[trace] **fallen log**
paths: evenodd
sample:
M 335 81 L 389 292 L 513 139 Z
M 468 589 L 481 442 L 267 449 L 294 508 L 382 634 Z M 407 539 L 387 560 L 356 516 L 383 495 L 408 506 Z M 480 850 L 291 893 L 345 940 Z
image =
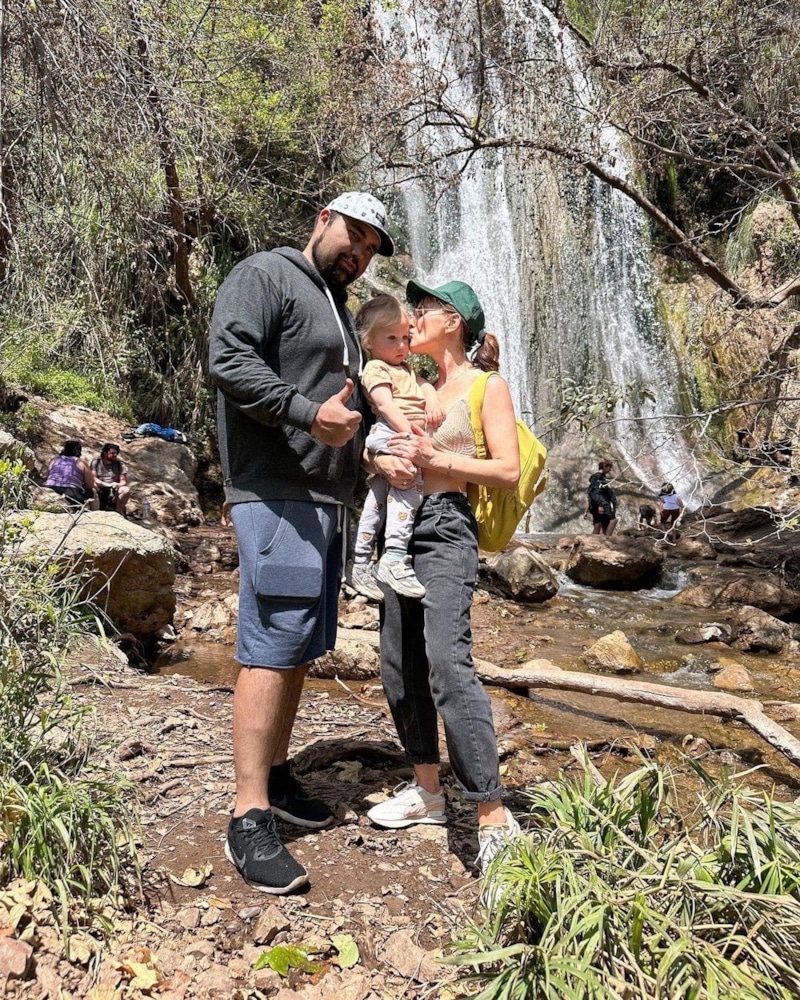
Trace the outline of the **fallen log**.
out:
M 794 763 L 800 765 L 800 741 L 785 729 L 766 715 L 760 702 L 720 692 L 701 691 L 636 681 L 628 677 L 622 679 L 563 670 L 545 659 L 531 660 L 511 670 L 501 669 L 488 661 L 475 659 L 476 675 L 484 682 L 508 688 L 540 688 L 575 691 L 624 701 L 697 714 L 709 714 L 742 721 L 767 742 Z

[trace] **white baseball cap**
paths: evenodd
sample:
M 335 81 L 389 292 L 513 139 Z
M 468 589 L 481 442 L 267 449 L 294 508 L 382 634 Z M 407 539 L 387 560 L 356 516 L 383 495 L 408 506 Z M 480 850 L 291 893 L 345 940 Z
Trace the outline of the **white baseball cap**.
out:
M 388 222 L 385 209 L 382 203 L 370 193 L 353 191 L 344 193 L 338 196 L 325 207 L 329 210 L 334 211 L 359 221 L 363 221 L 377 232 L 381 241 L 378 253 L 389 258 L 394 252 L 394 245 L 388 230 Z

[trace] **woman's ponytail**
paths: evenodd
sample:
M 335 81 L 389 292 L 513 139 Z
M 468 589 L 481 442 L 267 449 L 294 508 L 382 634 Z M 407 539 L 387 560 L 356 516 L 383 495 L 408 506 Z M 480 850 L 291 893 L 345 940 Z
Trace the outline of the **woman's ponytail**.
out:
M 485 333 L 482 340 L 478 345 L 472 355 L 472 363 L 483 371 L 499 371 L 499 344 L 497 339 L 492 333 Z

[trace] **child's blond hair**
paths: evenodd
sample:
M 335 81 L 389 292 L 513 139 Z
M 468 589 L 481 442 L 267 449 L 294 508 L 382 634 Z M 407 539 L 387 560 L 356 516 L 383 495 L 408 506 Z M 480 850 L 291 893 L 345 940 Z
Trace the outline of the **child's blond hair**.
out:
M 370 351 L 372 336 L 377 328 L 391 326 L 401 321 L 405 313 L 403 305 L 394 295 L 383 293 L 375 296 L 365 303 L 360 310 L 356 318 L 356 327 L 365 350 Z

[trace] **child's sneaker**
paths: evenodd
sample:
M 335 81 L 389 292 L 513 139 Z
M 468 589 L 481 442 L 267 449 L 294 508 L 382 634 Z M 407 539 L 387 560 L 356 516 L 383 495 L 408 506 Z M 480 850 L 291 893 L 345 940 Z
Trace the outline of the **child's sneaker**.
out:
M 367 813 L 368 818 L 377 825 L 389 829 L 398 829 L 417 824 L 427 824 L 442 825 L 446 823 L 444 794 L 441 789 L 438 793 L 430 793 L 415 783 L 409 784 L 403 781 L 395 790 L 392 798 L 374 806 Z
M 519 824 L 513 816 L 508 808 L 505 808 L 506 822 L 502 824 L 487 824 L 479 827 L 478 836 L 479 849 L 476 864 L 481 874 L 485 875 L 492 862 L 507 846 L 509 841 L 520 836 L 522 832 Z
M 376 579 L 390 586 L 396 593 L 413 598 L 423 598 L 426 592 L 424 587 L 417 578 L 412 566 L 411 556 L 406 556 L 398 560 L 389 560 L 385 554 L 379 561 L 375 573 Z
M 377 587 L 370 562 L 353 562 L 348 567 L 346 574 L 346 583 L 356 592 L 374 601 L 382 602 L 384 598 L 383 592 Z

